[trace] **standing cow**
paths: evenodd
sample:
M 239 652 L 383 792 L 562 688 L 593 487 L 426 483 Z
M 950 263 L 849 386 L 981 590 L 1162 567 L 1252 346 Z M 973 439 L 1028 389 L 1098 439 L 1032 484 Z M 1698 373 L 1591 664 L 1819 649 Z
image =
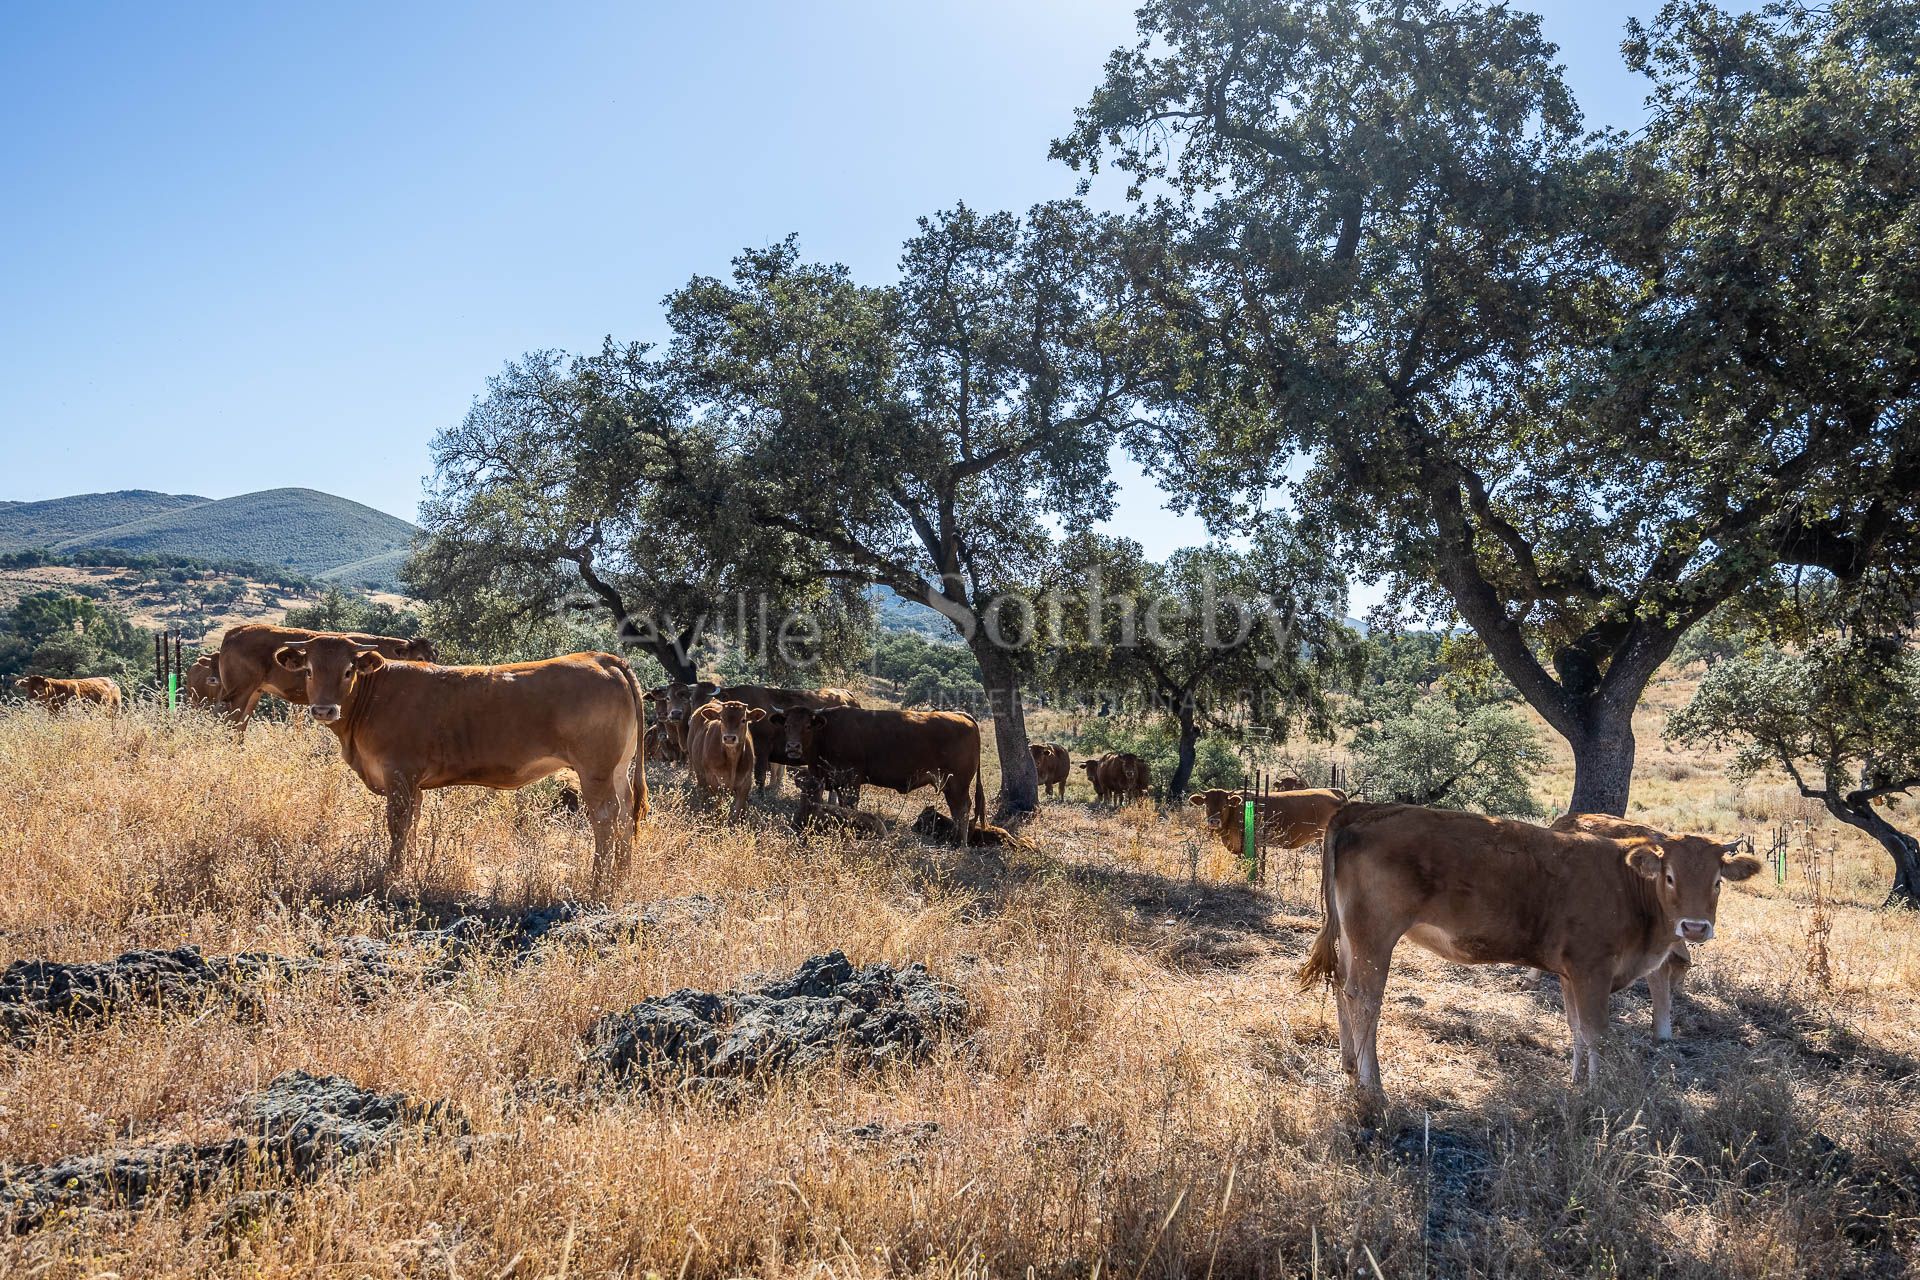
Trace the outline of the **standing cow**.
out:
M 707 794 L 722 793 L 732 796 L 731 816 L 737 819 L 743 814 L 755 774 L 756 755 L 752 727 L 767 718 L 765 711 L 734 699 L 703 704 L 693 711 L 687 724 L 687 760 L 696 785 Z
M 1682 946 L 1712 939 L 1723 882 L 1745 880 L 1760 870 L 1758 859 L 1733 853 L 1738 846 L 1695 835 L 1616 839 L 1583 831 L 1555 831 L 1523 822 L 1411 805 L 1351 803 L 1334 815 L 1324 843 L 1322 887 L 1326 918 L 1300 974 L 1304 984 L 1327 980 L 1335 990 L 1343 1066 L 1365 1092 L 1380 1090 L 1377 1031 L 1392 952 L 1402 936 L 1457 964 L 1520 964 L 1559 975 L 1571 1037 L 1572 1079 L 1595 1078 L 1610 1022 L 1609 995 L 1666 964 Z
M 1346 793 L 1337 789 L 1300 789 L 1254 796 L 1257 832 L 1267 844 L 1290 850 L 1301 848 L 1322 838 L 1332 817 L 1347 801 Z M 1217 834 L 1229 854 L 1240 853 L 1244 837 L 1244 817 L 1247 798 L 1243 792 L 1215 788 L 1190 795 L 1189 804 L 1204 808 L 1206 825 Z
M 526 664 L 454 667 L 395 660 L 346 636 L 321 635 L 276 649 L 272 659 L 283 672 L 301 678 L 312 716 L 335 734 L 347 763 L 373 792 L 386 798 L 390 840 L 389 875 L 399 870 L 425 790 L 461 784 L 514 790 L 569 767 L 576 775 L 595 839 L 593 878 L 597 892 L 611 887 L 623 873 L 637 827 L 649 808 L 642 741 L 645 723 L 640 690 L 626 661 L 614 655 L 589 651 Z
M 784 766 L 798 766 L 799 762 L 786 759 L 784 730 L 770 721 L 767 717 L 796 710 L 819 710 L 831 707 L 859 707 L 859 700 L 851 693 L 841 689 L 797 690 L 758 685 L 730 685 L 719 688 L 712 696 L 718 700 L 737 701 L 764 714 L 753 721 L 750 728 L 755 753 L 754 788 L 779 787 Z
M 965 714 L 954 712 L 833 707 L 820 710 L 796 709 L 779 715 L 786 739 L 786 756 L 814 771 L 824 781 L 869 783 L 906 794 L 927 784 L 941 788 L 961 846 L 966 846 L 971 823 L 985 823 L 984 796 L 980 781 L 980 733 L 978 723 Z M 968 810 L 968 791 L 972 790 L 973 808 Z
M 184 698 L 187 706 L 198 708 L 212 708 L 220 702 L 217 651 L 200 654 L 187 669 L 184 684 Z
M 1039 785 L 1043 794 L 1064 800 L 1072 766 L 1070 754 L 1067 748 L 1058 744 L 1041 742 L 1029 744 L 1035 767 Z
M 41 704 L 51 712 L 56 712 L 70 705 L 96 706 L 108 713 L 117 713 L 121 707 L 121 694 L 118 684 L 109 677 L 63 678 L 30 675 L 18 678 L 15 688 L 23 697 Z
M 1117 807 L 1148 794 L 1151 785 L 1149 765 L 1135 753 L 1109 753 L 1096 759 L 1083 762 L 1082 766 L 1094 788 L 1097 803 L 1106 803 Z

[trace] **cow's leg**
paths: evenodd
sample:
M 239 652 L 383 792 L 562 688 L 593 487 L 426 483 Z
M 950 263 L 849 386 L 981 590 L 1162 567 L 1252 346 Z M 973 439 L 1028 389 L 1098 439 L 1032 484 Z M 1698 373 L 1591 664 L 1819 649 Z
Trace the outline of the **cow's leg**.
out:
M 229 703 L 228 722 L 238 736 L 244 736 L 246 726 L 262 696 L 262 691 L 257 688 L 234 701 Z
M 1350 967 L 1348 956 L 1349 947 L 1344 937 L 1336 938 L 1335 955 L 1334 994 L 1342 1071 L 1350 1077 L 1357 1075 L 1357 1059 L 1345 979 Z
M 390 840 L 390 849 L 384 875 L 388 879 L 396 876 L 402 867 L 404 858 L 421 805 L 422 793 L 408 781 L 395 780 L 390 783 L 386 798 L 387 822 Z
M 963 849 L 968 846 L 972 811 L 970 805 L 971 779 L 965 779 L 955 776 L 946 780 L 943 789 L 956 834 L 956 844 Z
M 1673 998 L 1679 993 L 1691 964 L 1690 955 L 1684 952 L 1676 952 L 1668 957 L 1661 965 L 1646 976 L 1652 1003 L 1653 1030 L 1657 1040 L 1665 1041 L 1673 1038 L 1672 1010 Z
M 1377 1093 L 1381 1090 L 1377 1048 L 1377 1029 L 1382 1010 L 1392 951 L 1398 935 L 1381 933 L 1375 936 L 1382 940 L 1365 940 L 1374 931 L 1364 928 L 1358 930 L 1342 915 L 1342 938 L 1348 945 L 1342 986 L 1348 1009 L 1347 1017 L 1355 1058 L 1355 1084 L 1361 1091 Z
M 627 774 L 623 772 L 610 776 L 588 773 L 580 773 L 582 803 L 588 815 L 595 845 L 592 869 L 592 890 L 595 896 L 605 896 L 625 869 L 630 847 L 630 825 L 633 797 Z M 623 814 L 630 821 L 622 822 Z
M 1568 1002 L 1570 1027 L 1574 1027 L 1571 1083 L 1578 1086 L 1583 1055 L 1588 1085 L 1597 1082 L 1601 1050 L 1606 1038 L 1610 1019 L 1609 1002 L 1610 991 L 1606 980 L 1581 977 L 1570 979 L 1562 976 L 1563 994 Z

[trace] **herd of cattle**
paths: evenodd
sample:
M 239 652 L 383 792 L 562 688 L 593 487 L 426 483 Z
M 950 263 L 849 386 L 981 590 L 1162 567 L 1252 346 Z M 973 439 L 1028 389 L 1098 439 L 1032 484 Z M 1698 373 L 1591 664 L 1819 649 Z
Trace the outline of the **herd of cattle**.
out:
M 459 784 L 513 789 L 570 768 L 595 837 L 594 882 L 599 889 L 617 882 L 648 804 L 646 761 L 683 766 L 698 790 L 741 811 L 752 788 L 776 787 L 789 769 L 801 794 L 797 823 L 832 822 L 860 831 L 885 830 L 878 816 L 857 811 L 862 785 L 908 792 L 931 785 L 943 792 L 950 818 L 928 809 L 915 828 L 973 845 L 1006 836 L 986 823 L 978 723 L 965 713 L 864 708 L 852 692 L 678 682 L 643 691 L 625 660 L 600 652 L 494 666 L 441 666 L 429 641 L 252 624 L 234 627 L 186 672 L 187 700 L 225 712 L 240 730 L 266 692 L 304 706 L 336 735 L 347 765 L 387 804 L 390 873 L 402 860 L 425 790 Z M 1275 793 L 1252 798 L 1254 823 L 1268 845 L 1294 849 L 1321 842 L 1324 921 L 1300 972 L 1303 983 L 1326 982 L 1335 990 L 1342 1065 L 1364 1091 L 1379 1091 L 1376 1033 L 1392 954 L 1402 937 L 1458 964 L 1519 964 L 1558 975 L 1572 1041 L 1572 1077 L 1594 1076 L 1610 1018 L 1608 996 L 1644 977 L 1651 991 L 1655 1038 L 1672 1038 L 1672 998 L 1691 963 L 1690 946 L 1713 938 L 1722 883 L 1750 878 L 1761 863 L 1708 836 L 1677 835 L 1604 815 L 1565 815 L 1550 826 L 1405 804 L 1365 803 L 1285 777 Z M 1099 802 L 1123 803 L 1150 793 L 1150 772 L 1139 756 L 1119 752 L 1081 763 Z M 114 682 L 24 677 L 15 688 L 53 709 L 80 701 L 118 708 Z M 1215 788 L 1188 797 L 1230 852 L 1240 847 L 1249 797 Z M 1065 746 L 1036 742 L 1031 751 L 1043 790 L 1063 797 L 1074 765 Z

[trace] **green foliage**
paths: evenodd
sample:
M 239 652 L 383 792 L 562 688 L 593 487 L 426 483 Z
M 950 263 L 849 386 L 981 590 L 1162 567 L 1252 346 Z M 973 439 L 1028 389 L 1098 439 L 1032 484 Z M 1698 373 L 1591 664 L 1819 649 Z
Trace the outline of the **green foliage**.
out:
M 76 495 L 0 507 L 0 553 L 46 548 L 70 538 L 152 516 L 208 503 L 209 499 L 190 495 L 177 495 L 141 490 Z
M 33 674 L 61 677 L 110 676 L 129 688 L 151 675 L 153 659 L 153 634 L 132 624 L 122 612 L 86 597 L 47 590 L 23 597 L 0 623 L 0 680 Z
M 408 638 L 421 634 L 423 621 L 416 613 L 364 597 L 348 594 L 334 587 L 328 587 L 317 602 L 310 606 L 288 610 L 285 620 L 287 626 L 332 631 L 351 631 Z
M 979 680 L 977 661 L 967 649 L 956 644 L 931 642 L 914 633 L 884 633 L 873 646 L 872 673 L 892 686 L 893 693 L 903 705 L 945 708 L 981 708 L 986 696 Z
M 1531 793 L 1530 778 L 1546 760 L 1537 732 L 1519 711 L 1509 706 L 1484 705 L 1465 712 L 1442 695 L 1429 693 L 1416 696 L 1406 708 L 1361 726 L 1353 740 L 1355 786 L 1375 799 L 1522 817 L 1538 817 L 1542 808 Z
M 1166 718 L 1146 718 L 1127 716 L 1090 717 L 1077 732 L 1065 738 L 1076 762 L 1112 752 L 1133 752 L 1148 762 L 1157 795 L 1163 792 L 1175 777 L 1179 756 L 1178 726 Z M 1243 785 L 1248 769 L 1232 741 L 1223 736 L 1211 735 L 1198 740 L 1192 774 L 1183 791 Z
M 1920 102 L 1920 17 L 1910 0 L 1853 0 L 1736 15 L 1684 0 L 1630 35 L 1628 59 L 1649 77 L 1653 118 L 1637 135 L 1586 134 L 1537 19 L 1501 5 L 1420 0 L 1399 4 L 1147 0 L 1139 45 L 1119 51 L 1057 154 L 1079 166 L 1109 161 L 1182 197 L 1147 210 L 1181 265 L 1185 286 L 1163 292 L 1187 353 L 1180 390 L 1200 411 L 1135 442 L 1156 473 L 1218 520 L 1241 515 L 1273 486 L 1289 490 L 1303 520 L 1341 534 L 1352 571 L 1393 580 L 1395 601 L 1440 622 L 1465 619 L 1506 677 L 1574 747 L 1581 807 L 1624 807 L 1632 706 L 1679 636 L 1721 602 L 1774 583 L 1779 566 L 1816 566 L 1853 581 L 1877 564 L 1920 562 L 1920 187 L 1913 119 Z M 1303 450 L 1313 462 L 1297 483 L 1289 470 Z

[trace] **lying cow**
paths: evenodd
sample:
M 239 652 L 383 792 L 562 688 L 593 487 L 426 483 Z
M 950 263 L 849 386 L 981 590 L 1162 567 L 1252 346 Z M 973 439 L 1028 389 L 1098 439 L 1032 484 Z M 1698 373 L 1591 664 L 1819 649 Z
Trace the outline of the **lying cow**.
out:
M 953 821 L 931 806 L 926 806 L 910 826 L 915 834 L 929 840 L 957 843 Z M 983 821 L 973 823 L 967 832 L 964 843 L 971 847 L 1020 847 L 1021 842 L 1013 833 L 1002 827 Z
M 883 838 L 890 834 L 891 827 L 881 816 L 829 801 L 822 797 L 822 780 L 809 769 L 796 773 L 796 787 L 801 796 L 793 817 L 795 830 L 803 833 L 810 830 L 837 830 L 861 838 Z
M 764 719 L 767 713 L 735 699 L 705 703 L 693 710 L 686 725 L 687 759 L 694 782 L 705 793 L 731 795 L 733 818 L 742 815 L 755 774 L 755 751 L 751 727 Z
M 1572 1080 L 1594 1079 L 1610 1020 L 1609 995 L 1666 964 L 1679 946 L 1712 938 L 1722 883 L 1747 879 L 1761 869 L 1757 859 L 1732 853 L 1737 846 L 1694 835 L 1615 839 L 1585 831 L 1554 831 L 1523 822 L 1409 805 L 1355 803 L 1340 809 L 1327 829 L 1322 875 L 1326 919 L 1300 974 L 1304 985 L 1325 979 L 1335 987 L 1343 1065 L 1362 1090 L 1379 1091 L 1377 1029 L 1392 952 L 1402 936 L 1458 964 L 1522 964 L 1559 975 L 1571 1034 Z
M 121 694 L 118 684 L 109 677 L 63 678 L 30 675 L 21 677 L 15 683 L 16 692 L 54 712 L 74 704 L 96 706 L 110 713 L 117 713 L 121 707 Z
M 822 777 L 876 785 L 905 793 L 930 784 L 941 789 L 957 831 L 956 842 L 965 845 L 970 822 L 985 822 L 984 794 L 980 782 L 980 730 L 973 718 L 954 712 L 833 707 L 820 710 L 795 709 L 778 715 L 785 734 L 785 755 Z M 973 797 L 973 811 L 967 809 L 969 788 Z
M 515 790 L 568 767 L 575 773 L 595 838 L 593 876 L 596 889 L 605 890 L 623 873 L 637 825 L 649 808 L 642 742 L 644 723 L 640 690 L 626 661 L 614 655 L 592 652 L 500 666 L 443 666 L 387 659 L 381 651 L 344 636 L 322 635 L 277 648 L 272 659 L 284 673 L 301 678 L 313 718 L 334 732 L 347 763 L 374 793 L 386 797 L 390 842 L 388 874 L 398 871 L 418 815 L 422 791 L 456 784 Z
M 220 701 L 228 708 L 230 722 L 241 733 L 262 696 L 270 692 L 294 705 L 307 704 L 307 686 L 300 676 L 275 663 L 276 652 L 284 646 L 298 645 L 319 636 L 335 636 L 391 659 L 424 662 L 434 662 L 436 654 L 431 642 L 423 638 L 406 639 L 362 633 L 336 633 L 264 624 L 242 624 L 225 631 L 218 651 L 215 676 Z
M 1067 748 L 1058 744 L 1041 742 L 1030 744 L 1030 749 L 1035 765 L 1039 786 L 1043 794 L 1064 800 L 1072 768 L 1070 754 Z
M 1655 1038 L 1664 1041 L 1673 1039 L 1672 1008 L 1673 998 L 1678 995 L 1692 963 L 1690 949 L 1685 941 L 1677 939 L 1666 961 L 1646 974 Z M 1605 814 L 1570 814 L 1561 815 L 1551 825 L 1552 830 L 1564 832 L 1582 832 L 1618 840 L 1660 844 L 1676 838 L 1673 834 Z
M 644 740 L 644 750 L 647 758 L 651 761 L 664 764 L 681 762 L 684 758 L 684 753 L 680 751 L 662 723 L 656 722 L 648 727 Z
M 1290 850 L 1301 848 L 1321 838 L 1334 814 L 1347 802 L 1346 793 L 1336 789 L 1304 789 L 1254 796 L 1257 832 L 1266 845 Z M 1188 804 L 1204 808 L 1207 827 L 1215 832 L 1230 855 L 1243 850 L 1246 795 L 1242 792 L 1215 788 L 1190 795 Z

